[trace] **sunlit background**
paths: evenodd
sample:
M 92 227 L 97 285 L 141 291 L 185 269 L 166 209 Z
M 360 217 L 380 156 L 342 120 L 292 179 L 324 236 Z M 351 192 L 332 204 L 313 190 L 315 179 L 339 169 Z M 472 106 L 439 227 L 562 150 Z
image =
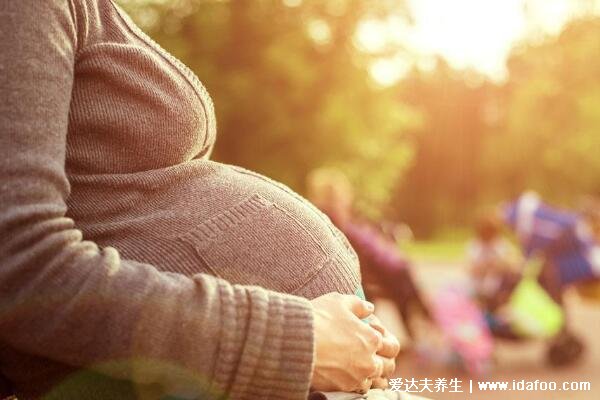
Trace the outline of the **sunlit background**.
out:
M 425 69 L 435 68 L 435 56 L 442 56 L 455 70 L 471 69 L 498 83 L 505 82 L 508 78 L 507 61 L 515 47 L 524 44 L 539 43 L 550 36 L 555 36 L 571 21 L 582 16 L 593 15 L 600 11 L 597 1 L 549 0 L 516 0 L 494 1 L 460 0 L 449 1 L 429 0 L 409 0 L 406 5 L 410 18 L 395 15 L 379 20 L 366 20 L 359 25 L 357 32 L 358 43 L 366 52 L 377 52 L 387 47 L 407 49 L 412 53 L 408 57 L 402 53 L 382 60 L 374 65 L 371 72 L 374 79 L 385 86 L 395 84 L 406 75 L 415 64 Z
M 529 188 L 538 192 L 544 200 L 562 207 L 578 209 L 582 198 L 600 195 L 600 0 L 119 0 L 132 16 L 156 41 L 192 67 L 214 98 L 218 122 L 218 137 L 213 159 L 254 169 L 287 184 L 305 195 L 307 175 L 316 168 L 332 167 L 345 172 L 356 191 L 356 212 L 368 219 L 407 224 L 417 239 L 405 248 L 415 260 L 437 265 L 434 279 L 447 276 L 442 271 L 461 262 L 475 216 L 487 207 L 511 199 Z M 592 376 L 600 386 L 598 346 L 594 347 L 596 362 L 563 372 L 540 369 L 539 377 Z M 512 373 L 530 373 L 538 364 L 517 364 Z M 574 314 L 584 321 L 598 314 Z M 571 399 L 599 398 L 582 394 Z

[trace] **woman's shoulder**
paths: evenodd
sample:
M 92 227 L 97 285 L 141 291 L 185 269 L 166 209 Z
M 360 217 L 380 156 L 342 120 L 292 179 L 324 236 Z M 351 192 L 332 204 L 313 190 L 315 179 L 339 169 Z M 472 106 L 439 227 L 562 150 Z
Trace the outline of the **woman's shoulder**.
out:
M 73 42 L 73 47 L 82 48 L 88 37 L 101 30 L 105 17 L 115 14 L 116 4 L 111 0 L 6 0 L 0 2 L 0 12 L 11 11 L 21 19 L 30 19 L 33 23 L 24 27 L 28 29 L 46 30 L 50 33 L 60 33 L 64 35 L 66 40 Z

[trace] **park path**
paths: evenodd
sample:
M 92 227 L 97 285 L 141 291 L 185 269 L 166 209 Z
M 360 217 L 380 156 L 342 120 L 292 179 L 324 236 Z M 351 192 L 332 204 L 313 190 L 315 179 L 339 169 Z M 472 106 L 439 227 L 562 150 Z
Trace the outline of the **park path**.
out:
M 545 345 L 540 342 L 531 342 L 519 344 L 498 344 L 495 354 L 495 365 L 490 375 L 485 377 L 471 377 L 452 371 L 441 371 L 419 366 L 409 354 L 400 360 L 396 373 L 398 377 L 419 379 L 444 377 L 461 379 L 465 393 L 427 393 L 433 399 L 474 399 L 499 400 L 512 399 L 551 400 L 555 399 L 584 400 L 600 399 L 600 304 L 584 301 L 574 294 L 569 294 L 566 300 L 572 329 L 586 342 L 586 353 L 582 360 L 571 366 L 563 368 L 555 368 L 545 365 L 544 358 Z M 499 381 L 528 380 L 555 381 L 561 386 L 563 382 L 580 381 L 591 381 L 591 391 L 573 391 L 495 392 L 474 390 L 472 394 L 468 393 L 469 379 L 473 379 L 476 389 L 476 381 Z M 434 292 L 437 288 L 449 282 L 465 279 L 465 267 L 460 263 L 425 262 L 416 264 L 414 270 L 416 279 L 421 287 L 428 293 Z M 401 336 L 403 335 L 401 325 L 392 304 L 383 300 L 377 302 L 378 312 L 390 329 Z

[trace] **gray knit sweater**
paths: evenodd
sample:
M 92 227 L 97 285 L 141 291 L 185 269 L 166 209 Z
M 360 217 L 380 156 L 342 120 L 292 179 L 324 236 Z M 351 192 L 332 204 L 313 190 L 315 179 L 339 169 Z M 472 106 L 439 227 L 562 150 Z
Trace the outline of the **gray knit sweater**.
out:
M 202 390 L 226 394 L 235 399 L 304 399 L 307 394 L 313 359 L 313 331 L 310 298 L 332 291 L 354 293 L 360 281 L 356 257 L 344 238 L 319 211 L 286 187 L 254 173 L 207 160 L 217 131 L 211 99 L 193 73 L 144 35 L 110 0 L 0 0 L 0 371 L 13 382 L 21 399 L 37 398 L 51 390 L 50 398 L 157 398 L 160 393 L 180 393 L 192 398 Z

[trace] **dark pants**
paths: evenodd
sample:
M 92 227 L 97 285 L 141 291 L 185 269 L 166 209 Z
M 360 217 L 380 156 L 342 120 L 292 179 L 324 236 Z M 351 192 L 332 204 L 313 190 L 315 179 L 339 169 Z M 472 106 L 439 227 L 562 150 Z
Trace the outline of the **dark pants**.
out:
M 367 264 L 361 264 L 361 271 L 363 275 L 363 280 L 366 284 L 365 287 L 367 298 L 383 297 L 388 298 L 394 302 L 398 310 L 407 333 L 409 337 L 414 338 L 414 331 L 412 325 L 413 321 L 413 317 L 419 315 L 428 319 L 430 318 L 430 313 L 422 298 L 421 294 L 414 281 L 410 268 L 401 268 L 393 270 L 381 269 L 376 269 Z M 375 292 L 371 290 L 371 284 L 375 284 L 380 291 Z

